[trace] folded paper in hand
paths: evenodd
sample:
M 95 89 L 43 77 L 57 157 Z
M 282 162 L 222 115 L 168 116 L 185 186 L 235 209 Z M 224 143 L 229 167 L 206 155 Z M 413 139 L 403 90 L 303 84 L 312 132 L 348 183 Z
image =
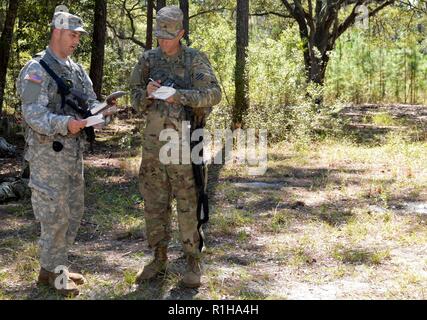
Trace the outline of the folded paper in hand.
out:
M 97 104 L 95 107 L 90 110 L 92 115 L 95 115 L 96 114 L 107 107 L 107 102 L 104 102 Z
M 104 118 L 102 114 L 97 114 L 99 115 L 92 116 L 85 119 L 87 121 L 86 126 L 87 127 L 93 126 L 98 124 L 103 123 L 105 122 Z
M 152 93 L 152 96 L 156 99 L 162 100 L 166 100 L 170 97 L 174 95 L 176 93 L 176 89 L 166 86 L 162 86 Z

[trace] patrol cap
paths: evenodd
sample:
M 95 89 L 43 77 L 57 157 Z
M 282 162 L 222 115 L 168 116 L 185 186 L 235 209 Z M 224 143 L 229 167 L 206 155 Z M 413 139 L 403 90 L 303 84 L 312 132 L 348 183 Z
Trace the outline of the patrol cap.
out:
M 175 6 L 166 6 L 159 10 L 156 17 L 156 26 L 155 35 L 157 38 L 168 39 L 174 39 L 183 28 L 183 12 L 179 7 Z
M 81 18 L 75 15 L 71 14 L 67 12 L 55 12 L 51 23 L 51 27 L 56 29 L 60 29 L 76 31 L 88 34 L 88 32 L 84 29 L 83 24 L 83 22 Z

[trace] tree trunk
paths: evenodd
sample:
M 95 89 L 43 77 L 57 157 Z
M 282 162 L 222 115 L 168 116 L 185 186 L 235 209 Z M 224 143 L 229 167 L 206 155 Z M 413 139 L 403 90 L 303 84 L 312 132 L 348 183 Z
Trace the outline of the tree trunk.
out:
M 0 114 L 1 116 L 3 106 L 5 86 L 6 86 L 6 79 L 8 64 L 10 56 L 10 52 L 12 44 L 13 32 L 19 4 L 19 0 L 14 1 L 10 0 L 8 9 L 2 33 L 0 39 Z
M 404 53 L 404 63 L 405 69 L 404 86 L 404 102 L 406 105 L 407 101 L 407 71 L 408 73 L 407 66 L 407 55 L 405 51 Z
M 306 73 L 308 83 L 313 83 L 319 86 L 323 87 L 325 79 L 325 75 L 329 59 L 328 51 L 332 50 L 334 41 L 331 40 L 331 36 L 320 26 L 309 35 L 307 31 L 307 26 L 300 26 L 300 36 L 303 41 L 304 55 L 304 62 Z M 321 106 L 323 103 L 323 96 L 319 95 L 314 102 L 317 106 Z M 311 98 L 311 96 L 308 92 L 306 97 Z
M 309 69 L 309 81 L 319 85 L 323 86 L 325 78 L 325 74 L 327 66 L 329 59 L 326 55 L 322 55 L 321 57 L 317 57 L 313 55 L 312 55 L 308 66 L 305 67 Z
M 248 91 L 249 84 L 246 64 L 247 60 L 247 50 L 249 39 L 248 29 L 249 25 L 249 0 L 238 0 L 237 3 L 236 30 L 236 56 L 235 79 L 235 105 L 233 111 L 233 124 L 235 128 L 243 126 L 243 119 L 248 109 L 249 104 Z
M 157 11 L 158 11 L 162 8 L 166 6 L 166 0 L 157 0 L 156 12 Z
M 154 4 L 154 0 L 147 0 L 147 17 L 146 36 L 146 50 L 151 50 L 153 45 L 153 18 Z
M 189 1 L 187 0 L 180 0 L 179 2 L 181 10 L 183 11 L 184 17 L 183 22 L 183 26 L 185 30 L 185 33 L 184 38 L 186 42 L 187 46 L 190 46 L 189 29 Z
M 308 47 L 308 53 L 309 57 L 308 61 L 305 61 L 308 72 L 309 81 L 319 85 L 323 86 L 324 82 L 327 65 L 329 61 L 329 55 L 326 53 L 333 48 L 333 45 L 328 45 L 332 42 L 331 40 L 331 36 L 327 30 L 322 26 L 318 26 L 311 36 L 307 37 Z
M 3 30 L 5 19 L 5 12 L 4 10 L 0 10 L 0 35 Z
M 91 62 L 90 73 L 90 77 L 93 83 L 93 88 L 99 101 L 101 97 L 103 74 L 104 60 L 105 52 L 106 33 L 107 11 L 107 4 L 105 0 L 95 0 L 94 17 L 94 26 L 92 44 Z

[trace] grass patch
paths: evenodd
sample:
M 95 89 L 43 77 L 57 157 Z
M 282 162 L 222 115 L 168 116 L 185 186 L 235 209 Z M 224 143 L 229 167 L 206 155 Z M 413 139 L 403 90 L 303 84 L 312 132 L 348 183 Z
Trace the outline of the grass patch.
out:
M 219 274 L 217 271 L 211 271 L 206 273 L 206 278 L 208 279 L 207 283 L 207 287 L 209 295 L 213 300 L 218 300 L 222 299 L 223 296 L 227 294 L 227 291 L 223 288 L 224 283 L 218 278 Z
M 21 251 L 17 252 L 15 260 L 16 261 L 15 265 L 15 269 L 21 279 L 27 281 L 34 281 L 37 277 L 40 268 L 39 259 L 39 251 L 37 243 L 27 243 Z
M 378 249 L 354 248 L 349 248 L 341 245 L 337 245 L 332 252 L 332 257 L 337 260 L 341 262 L 346 264 L 365 265 L 380 265 L 386 260 L 390 258 L 390 252 L 388 249 L 382 250 Z
M 89 182 L 87 190 L 88 198 L 88 209 L 91 213 L 90 218 L 92 222 L 98 225 L 101 231 L 109 231 L 117 228 L 124 232 L 128 231 L 132 234 L 137 233 L 144 228 L 143 211 L 142 205 L 143 201 L 139 193 L 136 181 L 130 181 L 125 178 L 123 171 L 117 168 L 111 172 L 103 172 L 97 168 L 91 168 L 87 178 Z
M 244 230 L 240 230 L 237 235 L 237 240 L 240 242 L 245 242 L 250 238 L 250 234 L 248 233 Z
M 308 264 L 311 259 L 311 255 L 303 248 L 293 248 L 291 252 L 292 252 L 292 257 L 290 260 L 290 264 L 297 267 L 300 266 L 307 264 Z
M 20 202 L 16 205 L 6 207 L 7 212 L 17 217 L 24 218 L 32 218 L 34 217 L 32 209 L 32 206 L 29 199 L 27 199 L 27 201 L 24 200 Z
M 4 283 L 8 280 L 9 276 L 9 273 L 6 271 L 0 271 L 0 288 L 2 285 L 2 283 Z
M 249 286 L 245 286 L 239 290 L 239 294 L 238 295 L 239 299 L 246 300 L 265 300 L 268 296 L 268 294 L 259 290 L 252 288 Z
M 382 113 L 377 113 L 374 115 L 373 115 L 371 119 L 372 123 L 378 126 L 396 126 L 400 124 L 400 122 L 387 112 L 380 112 Z
M 20 248 L 26 244 L 26 241 L 23 240 L 19 238 L 6 238 L 0 240 L 0 250 L 2 249 L 7 252 L 9 252 L 15 254 Z
M 238 209 L 233 209 L 222 213 L 219 212 L 212 217 L 211 222 L 212 229 L 210 229 L 210 232 L 215 232 L 219 233 L 223 235 L 235 235 L 235 228 L 251 225 L 254 221 L 252 213 L 250 212 Z
M 145 239 L 145 220 L 141 217 L 135 218 L 137 217 L 127 216 L 118 217 L 119 222 L 120 221 L 114 229 L 115 239 L 120 240 L 128 239 L 132 240 L 139 239 Z
M 290 226 L 292 220 L 292 216 L 289 214 L 288 210 L 281 210 L 276 212 L 274 212 L 272 217 L 269 223 L 268 224 L 268 230 L 277 233 L 282 232 L 282 231 Z
M 125 270 L 123 273 L 124 282 L 129 286 L 131 286 L 135 284 L 136 282 L 136 278 L 137 272 L 136 272 L 132 270 Z
M 351 210 L 341 209 L 343 210 L 336 210 L 336 208 L 330 208 L 328 204 L 322 204 L 320 207 L 320 211 L 319 218 L 326 223 L 331 226 L 334 227 L 340 226 L 352 220 L 353 214 Z

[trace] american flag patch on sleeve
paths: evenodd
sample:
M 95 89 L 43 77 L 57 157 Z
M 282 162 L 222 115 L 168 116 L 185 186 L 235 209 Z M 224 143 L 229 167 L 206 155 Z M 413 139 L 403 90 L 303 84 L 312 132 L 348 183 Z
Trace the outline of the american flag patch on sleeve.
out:
M 31 81 L 32 82 L 37 84 L 41 84 L 43 81 L 42 77 L 34 73 L 35 74 L 27 74 L 24 79 L 27 80 Z

